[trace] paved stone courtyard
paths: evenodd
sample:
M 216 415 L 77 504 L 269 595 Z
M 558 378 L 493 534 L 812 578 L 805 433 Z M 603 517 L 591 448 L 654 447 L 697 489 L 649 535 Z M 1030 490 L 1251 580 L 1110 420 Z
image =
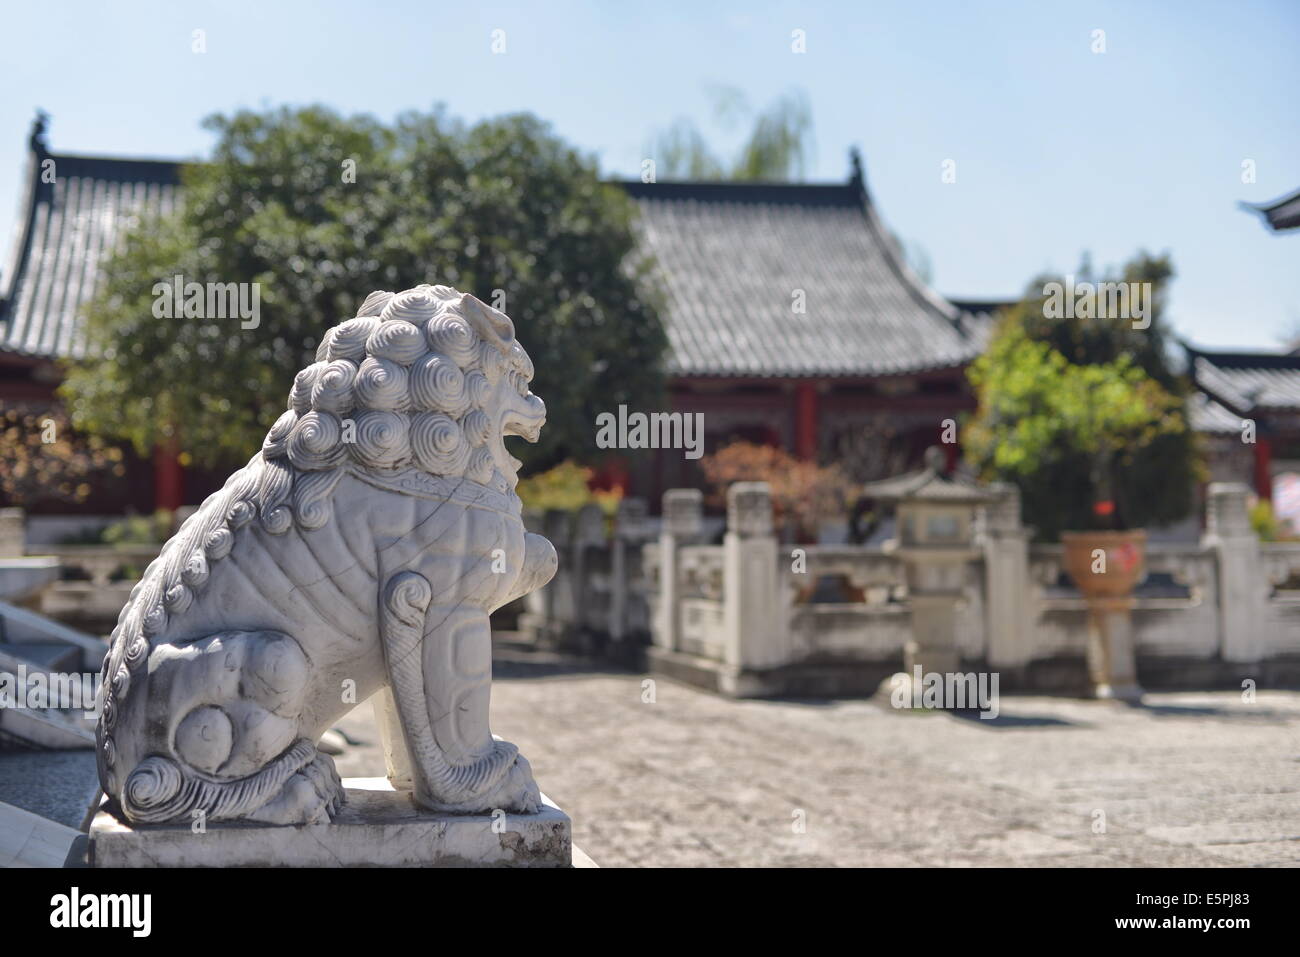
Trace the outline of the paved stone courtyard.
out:
M 1236 693 L 1154 694 L 1143 708 L 1059 698 L 1005 696 L 998 719 L 990 721 L 944 713 L 908 713 L 871 701 L 731 701 L 660 678 L 654 685 L 654 703 L 643 703 L 643 677 L 557 657 L 505 654 L 496 666 L 492 708 L 492 730 L 522 747 L 547 794 L 574 817 L 574 841 L 601 866 L 1196 866 L 1300 864 L 1300 693 L 1264 691 L 1249 705 Z M 363 743 L 336 759 L 344 776 L 384 773 L 368 703 L 349 716 L 342 728 Z

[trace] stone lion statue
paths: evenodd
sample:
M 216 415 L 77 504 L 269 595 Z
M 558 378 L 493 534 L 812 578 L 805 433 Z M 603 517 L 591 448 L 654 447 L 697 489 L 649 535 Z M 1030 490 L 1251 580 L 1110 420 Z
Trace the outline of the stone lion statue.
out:
M 322 733 L 357 703 L 376 693 L 390 781 L 428 809 L 453 812 L 536 811 L 541 799 L 526 759 L 489 731 L 490 611 L 549 582 L 557 554 L 546 539 L 524 531 L 516 488 L 518 463 L 503 447 L 506 434 L 537 441 L 546 407 L 528 388 L 534 369 L 506 314 L 445 286 L 422 285 L 399 293 L 372 292 L 354 317 L 327 331 L 312 365 L 297 373 L 285 412 L 269 431 L 261 449 L 186 521 L 144 573 L 119 617 L 103 667 L 104 695 L 97 736 L 98 769 L 104 791 L 130 823 L 244 819 L 282 825 L 328 822 L 345 796 L 331 759 L 315 748 Z

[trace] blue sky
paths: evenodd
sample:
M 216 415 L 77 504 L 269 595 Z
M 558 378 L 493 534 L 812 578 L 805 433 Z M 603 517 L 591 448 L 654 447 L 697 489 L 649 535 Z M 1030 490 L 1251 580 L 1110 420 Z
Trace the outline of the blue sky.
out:
M 0 52 L 0 210 L 8 243 L 33 111 L 39 105 L 52 114 L 50 141 L 55 151 L 201 158 L 212 143 L 199 121 L 213 111 L 314 102 L 385 118 L 440 102 L 466 120 L 516 111 L 534 111 L 613 175 L 636 176 L 651 135 L 680 116 L 693 117 L 725 154 L 740 138 L 713 126 L 707 89 L 716 83 L 737 88 L 758 108 L 795 88 L 806 92 L 813 110 L 815 153 L 809 179 L 843 180 L 851 144 L 865 153 L 869 185 L 889 227 L 928 254 L 937 290 L 972 297 L 1015 295 L 1039 271 L 1072 269 L 1086 250 L 1098 268 L 1120 263 L 1139 248 L 1171 252 L 1177 271 L 1170 311 L 1175 330 L 1201 346 L 1269 348 L 1300 326 L 1300 234 L 1273 236 L 1236 203 L 1268 201 L 1300 187 L 1300 1 L 1278 2 L 699 3 L 658 2 L 475 4 L 348 2 L 101 3 L 7 4 Z M 206 30 L 207 53 L 191 53 L 191 32 Z M 807 53 L 791 53 L 791 32 L 805 30 Z M 505 30 L 506 53 L 491 53 L 493 30 Z M 1092 53 L 1093 30 L 1105 30 L 1106 53 Z M 956 183 L 940 181 L 946 159 L 956 160 Z M 1255 162 L 1256 183 L 1242 183 L 1244 160 Z

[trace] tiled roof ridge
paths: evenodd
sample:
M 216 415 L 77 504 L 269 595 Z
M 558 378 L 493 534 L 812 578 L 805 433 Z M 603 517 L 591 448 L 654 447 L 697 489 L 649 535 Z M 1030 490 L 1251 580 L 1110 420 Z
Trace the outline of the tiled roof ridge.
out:
M 1216 367 L 1233 368 L 1300 370 L 1300 355 L 1281 352 L 1268 352 L 1256 350 L 1207 350 L 1188 345 L 1183 346 L 1192 359 L 1204 359 Z
M 1295 189 L 1288 193 L 1278 197 L 1272 201 L 1261 203 L 1243 203 L 1242 205 L 1250 209 L 1266 213 L 1272 211 L 1297 200 L 1300 200 L 1300 189 Z
M 38 112 L 30 135 L 19 221 L 16 225 L 9 252 L 0 275 L 0 323 L 6 322 L 9 304 L 19 276 L 24 272 L 29 254 L 31 237 L 37 213 L 38 197 L 53 184 L 42 184 L 40 174 L 42 161 L 50 155 L 45 145 L 44 136 L 47 117 L 43 112 Z
M 622 188 L 630 197 L 671 201 L 685 201 L 690 200 L 736 202 L 787 202 L 805 204 L 810 200 L 818 200 L 827 205 L 851 206 L 858 200 L 853 183 L 838 182 L 737 181 L 731 180 L 663 180 L 648 183 L 634 179 L 609 178 L 604 182 Z
M 1239 415 L 1248 415 L 1258 411 L 1300 409 L 1300 355 L 1291 354 L 1241 351 L 1237 352 L 1199 350 L 1184 342 L 1194 386 Z
M 186 161 L 160 158 L 135 157 L 62 153 L 46 153 L 43 158 L 55 160 L 57 175 L 86 175 L 95 173 L 112 174 L 104 177 L 126 181 L 162 181 L 179 185 L 181 169 L 186 165 Z M 68 167 L 72 167 L 72 173 L 66 172 Z
M 960 310 L 930 287 L 912 270 L 890 231 L 885 228 L 864 182 L 851 182 L 849 186 L 858 190 L 860 204 L 868 225 L 897 276 L 912 293 L 921 306 L 930 308 L 950 324 L 964 338 L 968 338 L 967 332 L 960 323 Z

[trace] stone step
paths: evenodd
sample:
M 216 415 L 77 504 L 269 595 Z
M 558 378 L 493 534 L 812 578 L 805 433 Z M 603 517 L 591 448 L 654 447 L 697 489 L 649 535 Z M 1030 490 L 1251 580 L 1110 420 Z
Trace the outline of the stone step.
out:
M 29 671 L 56 672 L 72 673 L 82 671 L 81 664 L 84 652 L 78 647 L 58 643 L 8 642 L 0 641 L 0 667 L 4 667 L 5 658 L 10 657 L 27 663 Z
M 5 643 L 13 645 L 46 644 L 60 645 L 80 650 L 81 656 L 79 666 L 72 669 L 98 671 L 107 647 L 106 641 L 70 627 L 32 610 L 0 601 L 0 636 Z
M 68 861 L 73 846 L 85 832 L 100 795 L 94 753 L 88 750 L 75 751 L 0 751 L 0 867 L 62 867 L 67 863 L 77 866 L 84 865 L 84 840 L 79 860 Z
M 0 801 L 0 868 L 23 868 L 27 867 L 56 868 L 64 866 L 74 844 L 81 835 L 80 831 L 52 821 L 9 804 Z

